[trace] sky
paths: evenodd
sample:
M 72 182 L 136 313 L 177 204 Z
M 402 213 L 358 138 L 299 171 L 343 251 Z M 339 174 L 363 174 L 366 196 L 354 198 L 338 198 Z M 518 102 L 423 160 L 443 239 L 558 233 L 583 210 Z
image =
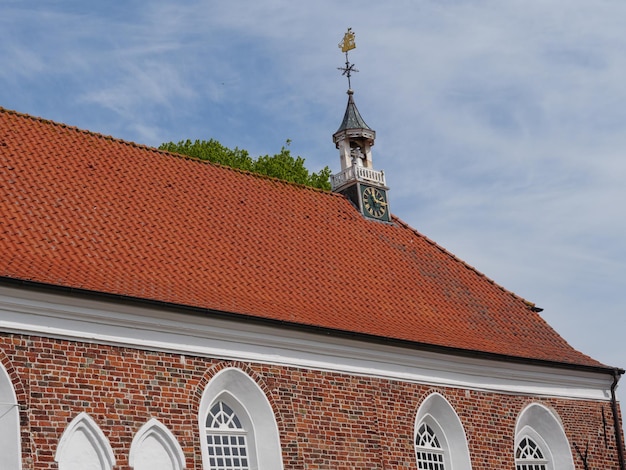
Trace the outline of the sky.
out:
M 349 26 L 356 34 L 356 47 L 349 55 L 359 72 L 351 76 L 355 101 L 366 123 L 378 133 L 373 152 L 374 168 L 385 170 L 392 213 L 499 284 L 543 308 L 542 316 L 574 347 L 610 366 L 626 368 L 626 209 L 626 65 L 625 2 L 617 0 L 506 0 L 347 0 L 339 1 L 239 0 L 172 0 L 87 2 L 83 0 L 2 0 L 0 7 L 0 106 L 153 147 L 168 141 L 215 138 L 226 146 L 246 149 L 254 156 L 277 153 L 289 138 L 291 153 L 305 157 L 309 170 L 316 171 L 328 165 L 334 173 L 339 171 L 339 155 L 331 139 L 345 111 L 347 82 L 338 69 L 346 61 L 338 45 Z M 626 402 L 626 376 L 617 393 Z

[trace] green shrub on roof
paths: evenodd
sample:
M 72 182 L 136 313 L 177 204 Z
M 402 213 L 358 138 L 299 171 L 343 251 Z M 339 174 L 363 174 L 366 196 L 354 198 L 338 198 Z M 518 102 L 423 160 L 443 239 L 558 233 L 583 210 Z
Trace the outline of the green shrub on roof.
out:
M 277 178 L 291 182 L 326 190 L 330 190 L 330 170 L 327 166 L 318 172 L 310 172 L 305 166 L 305 159 L 299 156 L 293 157 L 288 147 L 290 143 L 289 139 L 278 154 L 261 156 L 256 159 L 251 158 L 247 151 L 239 148 L 231 149 L 222 145 L 217 140 L 211 139 L 207 140 L 197 140 L 193 142 L 189 140 L 181 141 L 177 143 L 172 142 L 164 143 L 159 146 L 160 150 L 181 154 L 264 175 Z

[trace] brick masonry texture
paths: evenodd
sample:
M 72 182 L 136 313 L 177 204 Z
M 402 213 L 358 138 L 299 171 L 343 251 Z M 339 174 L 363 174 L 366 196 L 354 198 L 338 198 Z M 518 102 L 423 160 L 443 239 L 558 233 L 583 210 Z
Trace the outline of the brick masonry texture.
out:
M 589 469 L 617 468 L 617 456 L 611 408 L 608 402 L 531 397 L 481 392 L 272 365 L 238 362 L 23 335 L 0 334 L 0 361 L 9 373 L 20 405 L 23 469 L 57 469 L 54 457 L 60 437 L 71 420 L 84 410 L 92 417 L 110 441 L 116 458 L 115 470 L 130 470 L 128 455 L 134 434 L 151 418 L 156 418 L 171 430 L 183 448 L 188 470 L 202 469 L 197 413 L 204 388 L 213 376 L 225 367 L 238 367 L 254 379 L 267 396 L 274 411 L 280 434 L 284 466 L 287 470 L 340 469 L 416 469 L 413 441 L 415 415 L 421 402 L 433 392 L 439 392 L 450 402 L 462 421 L 468 440 L 473 469 L 514 469 L 513 447 L 516 418 L 529 403 L 541 403 L 555 411 L 562 420 L 577 470 L 585 467 L 574 446 L 584 453 L 587 448 Z

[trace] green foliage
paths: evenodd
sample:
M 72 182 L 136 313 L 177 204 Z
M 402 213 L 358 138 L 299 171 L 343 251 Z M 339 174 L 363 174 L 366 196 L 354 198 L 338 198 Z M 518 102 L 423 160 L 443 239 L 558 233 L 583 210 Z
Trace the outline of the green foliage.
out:
M 254 161 L 249 155 L 247 151 L 238 149 L 237 147 L 233 150 L 222 145 L 217 141 L 213 139 L 206 141 L 197 140 L 193 142 L 190 139 L 176 143 L 171 142 L 161 144 L 158 149 L 177 153 L 213 162 L 228 166 L 245 170 L 252 171 L 254 165 Z
M 261 156 L 255 160 L 249 156 L 248 151 L 237 148 L 231 150 L 212 138 L 208 141 L 200 140 L 193 142 L 191 140 L 181 141 L 177 143 L 170 142 L 161 144 L 158 149 L 189 156 L 252 172 L 269 176 L 296 183 L 326 190 L 330 190 L 330 184 L 329 180 L 331 172 L 327 166 L 318 172 L 309 173 L 305 166 L 305 159 L 299 156 L 294 158 L 288 148 L 290 141 L 286 142 L 287 147 L 283 146 L 278 154 Z

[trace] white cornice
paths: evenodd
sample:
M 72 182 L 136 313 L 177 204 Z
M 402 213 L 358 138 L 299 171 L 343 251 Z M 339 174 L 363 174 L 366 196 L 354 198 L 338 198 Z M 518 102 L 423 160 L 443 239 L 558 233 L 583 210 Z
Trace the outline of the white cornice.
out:
M 13 332 L 171 352 L 181 354 L 282 365 L 339 372 L 426 384 L 448 386 L 496 392 L 581 399 L 609 400 L 612 377 L 608 374 L 527 364 L 512 363 L 423 351 L 255 324 L 241 321 L 220 319 L 209 316 L 175 312 L 7 287 L 0 287 L 0 331 Z

